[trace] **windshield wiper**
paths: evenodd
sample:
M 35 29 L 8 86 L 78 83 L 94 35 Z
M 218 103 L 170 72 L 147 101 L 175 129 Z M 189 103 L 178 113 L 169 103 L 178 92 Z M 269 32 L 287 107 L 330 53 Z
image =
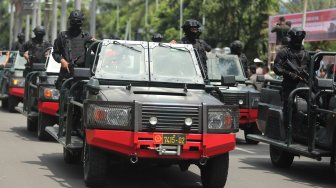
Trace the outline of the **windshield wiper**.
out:
M 123 44 L 117 41 L 113 41 L 113 44 L 117 44 L 132 50 L 139 52 L 142 52 L 140 50 L 136 49 L 133 47 L 129 46 L 125 44 Z
M 181 51 L 187 52 L 190 50 L 180 48 L 174 47 L 167 45 L 162 44 L 164 43 L 159 43 L 159 46 L 162 47 L 169 48 Z

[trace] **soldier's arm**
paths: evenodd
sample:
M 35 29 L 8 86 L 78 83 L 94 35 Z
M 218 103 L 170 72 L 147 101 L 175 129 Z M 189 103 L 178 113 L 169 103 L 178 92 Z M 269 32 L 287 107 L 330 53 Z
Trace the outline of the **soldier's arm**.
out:
M 290 72 L 285 69 L 284 66 L 284 61 L 288 60 L 286 58 L 286 54 L 282 51 L 280 51 L 276 56 L 275 60 L 274 61 L 274 71 L 276 75 L 289 75 Z
M 62 45 L 61 39 L 61 35 L 59 34 L 57 38 L 56 38 L 54 42 L 52 55 L 54 59 L 56 62 L 61 63 L 62 56 L 61 49 L 63 48 Z
M 200 40 L 202 44 L 203 44 L 206 51 L 209 52 L 210 52 L 212 48 L 211 47 L 210 45 L 203 40 Z
M 21 56 L 27 58 L 24 56 L 29 55 L 25 53 L 28 51 L 29 45 L 29 41 L 27 42 L 25 42 L 21 47 L 19 50 L 19 53 Z

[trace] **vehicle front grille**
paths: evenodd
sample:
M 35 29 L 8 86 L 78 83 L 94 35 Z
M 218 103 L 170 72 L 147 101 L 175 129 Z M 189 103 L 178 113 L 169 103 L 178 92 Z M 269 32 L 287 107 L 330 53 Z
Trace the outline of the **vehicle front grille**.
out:
M 247 106 L 248 104 L 248 97 L 247 93 L 223 93 L 224 97 L 224 103 L 228 105 L 234 105 L 239 104 L 239 100 L 243 100 L 243 104 L 239 106 Z
M 168 132 L 201 132 L 200 124 L 201 118 L 200 120 L 201 115 L 199 106 L 185 107 L 187 106 L 179 106 L 157 105 L 142 105 L 142 131 L 149 131 L 153 132 L 157 131 Z M 185 128 L 185 118 L 192 118 L 192 124 L 189 130 Z M 156 117 L 158 121 L 154 128 L 150 125 L 149 120 L 151 117 Z

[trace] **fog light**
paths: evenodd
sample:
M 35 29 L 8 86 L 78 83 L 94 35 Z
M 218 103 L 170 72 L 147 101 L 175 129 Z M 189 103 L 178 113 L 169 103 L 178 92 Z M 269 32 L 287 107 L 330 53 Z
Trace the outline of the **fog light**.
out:
M 185 118 L 185 122 L 184 120 L 186 126 L 191 126 L 192 124 L 192 118 Z
M 158 121 L 159 120 L 155 117 L 150 117 L 149 122 L 151 125 L 156 125 Z
M 238 103 L 240 104 L 238 105 L 242 105 L 244 103 L 242 99 L 239 99 Z

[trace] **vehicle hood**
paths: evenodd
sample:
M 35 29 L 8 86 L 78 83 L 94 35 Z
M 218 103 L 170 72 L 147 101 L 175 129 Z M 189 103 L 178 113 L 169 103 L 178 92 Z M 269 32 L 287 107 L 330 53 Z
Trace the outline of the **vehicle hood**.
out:
M 204 91 L 205 90 L 189 89 L 185 93 L 183 88 L 171 88 L 149 87 L 133 87 L 129 90 L 124 86 L 107 86 L 103 88 L 102 86 L 97 98 L 99 100 L 107 101 L 126 102 L 131 102 L 136 101 L 142 103 L 157 103 L 166 104 L 164 103 L 175 104 L 200 105 L 205 102 L 208 105 L 222 105 L 222 103 L 217 99 Z

